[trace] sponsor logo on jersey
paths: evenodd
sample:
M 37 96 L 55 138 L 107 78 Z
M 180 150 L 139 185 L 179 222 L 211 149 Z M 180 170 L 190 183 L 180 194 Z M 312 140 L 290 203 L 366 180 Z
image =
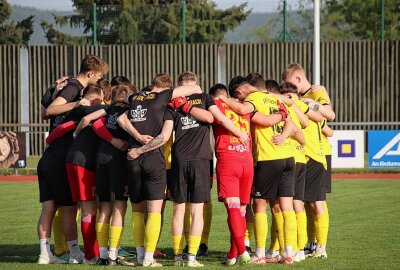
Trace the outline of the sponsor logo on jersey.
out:
M 147 109 L 142 109 L 142 107 L 143 106 L 139 105 L 135 108 L 137 109 L 130 110 L 130 112 L 132 119 L 129 121 L 133 122 L 137 122 L 146 121 L 147 118 L 145 116 L 147 112 Z
M 182 117 L 180 120 L 183 125 L 182 128 L 182 130 L 190 129 L 192 128 L 199 127 L 199 122 L 198 124 L 197 120 L 190 116 L 185 116 L 186 117 Z
M 110 115 L 109 114 L 107 121 L 106 127 L 112 129 L 117 129 L 117 124 L 118 112 L 115 113 Z

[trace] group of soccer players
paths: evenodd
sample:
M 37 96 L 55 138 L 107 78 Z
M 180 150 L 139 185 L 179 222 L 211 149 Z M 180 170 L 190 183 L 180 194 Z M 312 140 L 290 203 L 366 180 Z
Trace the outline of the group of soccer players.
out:
M 180 73 L 176 88 L 168 74 L 157 74 L 150 85 L 139 91 L 125 76 L 116 76 L 109 82 L 101 78 L 108 73 L 108 64 L 94 55 L 87 55 L 82 61 L 79 74 L 73 78 L 61 77 L 42 99 L 42 117 L 50 120 L 50 134 L 46 140 L 47 146 L 38 165 L 39 186 L 42 209 L 37 228 L 40 242 L 39 264 L 61 263 L 161 267 L 154 257 L 162 225 L 162 216 L 166 201 L 173 202 L 172 239 L 175 266 L 204 267 L 196 258 L 200 246 L 207 244 L 202 238 L 203 231 L 209 232 L 210 218 L 202 212 L 210 208 L 213 170 L 210 127 L 212 127 L 215 148 L 218 200 L 224 203 L 227 214 L 227 223 L 230 233 L 230 247 L 225 263 L 229 265 L 278 263 L 289 264 L 303 260 L 307 257 L 327 258 L 326 247 L 329 223 L 326 193 L 330 191 L 330 146 L 327 138 L 334 133 L 326 124 L 335 117 L 326 88 L 310 84 L 302 67 L 292 63 L 283 72 L 281 85 L 272 80 L 266 80 L 256 72 L 232 78 L 228 86 L 216 84 L 206 93 L 200 88 L 196 74 L 189 72 Z M 131 224 L 133 243 L 136 249 L 136 262 L 128 262 L 119 253 L 128 197 L 132 205 L 132 219 Z M 267 210 L 269 204 L 272 213 L 271 244 L 266 253 L 266 241 L 268 233 Z M 53 255 L 50 246 L 52 224 L 57 254 L 68 251 L 68 260 Z M 80 209 L 83 252 L 79 248 L 76 222 L 78 209 Z M 252 254 L 249 242 L 254 231 L 256 250 Z

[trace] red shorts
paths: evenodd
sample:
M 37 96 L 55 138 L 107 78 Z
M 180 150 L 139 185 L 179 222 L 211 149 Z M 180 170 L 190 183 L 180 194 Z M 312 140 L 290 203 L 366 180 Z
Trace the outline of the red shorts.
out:
M 253 161 L 243 161 L 235 159 L 225 158 L 221 158 L 217 160 L 216 169 L 217 182 L 218 198 L 221 201 L 226 198 L 233 197 L 239 197 L 241 204 L 249 204 L 250 200 L 250 194 L 253 180 L 254 172 Z
M 82 201 L 90 201 L 96 199 L 96 176 L 94 172 L 90 171 L 85 168 L 75 164 L 71 163 L 66 163 L 66 169 L 67 173 L 73 201 L 75 202 Z

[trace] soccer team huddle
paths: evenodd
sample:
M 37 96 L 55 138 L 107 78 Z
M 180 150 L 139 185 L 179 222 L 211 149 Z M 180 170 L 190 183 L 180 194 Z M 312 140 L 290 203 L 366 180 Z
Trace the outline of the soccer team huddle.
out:
M 38 164 L 40 199 L 42 210 L 38 223 L 40 247 L 39 265 L 58 263 L 162 267 L 153 257 L 160 254 L 157 248 L 165 204 L 171 201 L 173 206 L 172 231 L 173 264 L 177 266 L 204 267 L 196 255 L 208 255 L 208 237 L 210 226 L 211 191 L 214 171 L 212 145 L 216 156 L 215 173 L 219 201 L 225 205 L 230 236 L 230 249 L 227 253 L 225 265 L 281 263 L 288 264 L 303 261 L 306 257 L 327 258 L 326 248 L 329 225 L 329 216 L 325 193 L 331 193 L 331 150 L 327 137 L 334 135 L 327 123 L 335 118 L 326 89 L 319 85 L 311 85 L 302 66 L 290 63 L 282 73 L 281 84 L 273 80 L 266 80 L 257 72 L 232 78 L 227 86 L 217 83 L 206 92 L 199 87 L 197 75 L 190 71 L 179 74 L 177 86 L 173 84 L 171 77 L 165 73 L 155 75 L 150 85 L 138 91 L 125 76 L 116 76 L 109 82 L 102 77 L 108 73 L 108 63 L 93 55 L 88 55 L 82 60 L 79 74 L 74 78 L 63 77 L 47 90 L 42 99 L 42 118 L 51 120 L 49 134 L 46 140 L 47 146 Z M 132 219 L 130 225 L 136 255 L 134 260 L 123 256 L 120 246 L 128 198 L 132 205 Z M 77 230 L 77 215 L 80 211 L 83 251 L 79 248 Z M 267 210 L 271 212 L 270 246 L 266 247 L 268 232 Z M 55 243 L 55 255 L 50 248 L 50 237 L 52 229 Z M 250 244 L 253 234 L 255 239 L 255 251 L 251 251 Z M 69 256 L 58 256 L 65 253 Z

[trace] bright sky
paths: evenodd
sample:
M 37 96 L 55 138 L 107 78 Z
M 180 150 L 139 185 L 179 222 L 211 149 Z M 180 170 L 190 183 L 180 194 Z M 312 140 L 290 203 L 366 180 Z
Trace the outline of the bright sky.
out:
M 8 3 L 13 4 L 17 4 L 23 6 L 28 6 L 32 7 L 33 6 L 40 9 L 68 10 L 72 9 L 72 0 L 38 0 L 34 1 L 30 0 L 8 0 Z M 248 4 L 248 8 L 252 8 L 254 13 L 255 12 L 275 11 L 278 5 L 281 0 L 247 0 Z M 226 8 L 231 6 L 240 4 L 247 1 L 245 0 L 214 0 L 217 4 L 218 7 L 222 8 Z M 287 2 L 291 2 L 294 0 L 290 0 Z

